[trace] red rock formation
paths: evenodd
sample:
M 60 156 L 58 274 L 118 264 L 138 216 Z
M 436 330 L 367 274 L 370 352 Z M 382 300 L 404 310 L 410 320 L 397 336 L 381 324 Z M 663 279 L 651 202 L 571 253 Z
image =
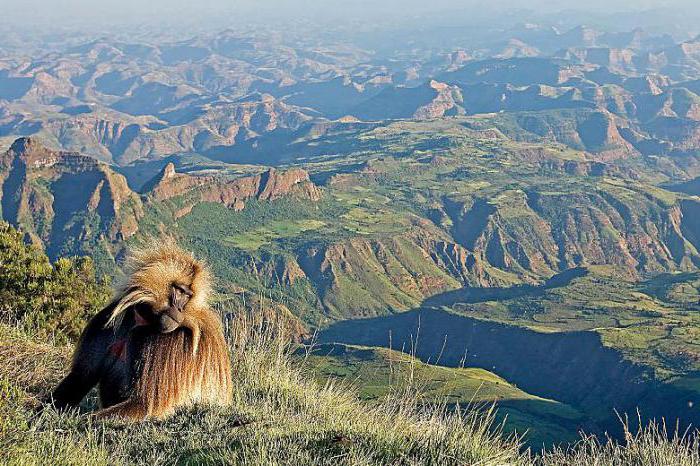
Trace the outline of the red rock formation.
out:
M 56 151 L 46 148 L 34 138 L 20 138 L 14 142 L 9 150 L 0 157 L 0 184 L 9 196 L 3 203 L 3 213 L 6 219 L 14 223 L 22 223 L 33 240 L 42 244 L 48 241 L 60 242 L 68 230 L 86 240 L 93 235 L 102 236 L 113 243 L 131 237 L 138 229 L 138 221 L 143 215 L 142 205 L 138 195 L 130 190 L 124 177 L 114 172 L 106 165 L 92 158 L 75 153 Z M 96 232 L 91 224 L 93 217 L 99 220 L 99 227 Z
M 457 87 L 453 86 L 433 80 L 431 80 L 429 84 L 432 89 L 436 91 L 436 96 L 428 103 L 418 108 L 414 113 L 413 118 L 420 119 L 430 119 L 444 116 L 446 112 L 461 103 L 461 93 Z
M 196 193 L 195 197 L 197 202 L 213 202 L 223 204 L 237 211 L 244 209 L 246 200 L 253 198 L 261 200 L 274 200 L 287 195 L 295 195 L 307 199 L 315 201 L 319 199 L 321 194 L 319 189 L 310 181 L 308 173 L 301 169 L 293 169 L 286 171 L 280 171 L 273 169 L 258 175 L 228 180 L 224 180 L 214 177 L 202 177 L 176 173 L 174 165 L 170 162 L 152 182 L 147 184 L 146 190 L 149 196 L 156 200 L 160 201 L 189 193 Z

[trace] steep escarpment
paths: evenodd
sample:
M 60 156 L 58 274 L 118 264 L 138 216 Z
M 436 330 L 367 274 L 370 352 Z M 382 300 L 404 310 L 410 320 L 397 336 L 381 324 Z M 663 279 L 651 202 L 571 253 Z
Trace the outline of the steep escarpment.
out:
M 449 114 L 464 114 L 464 110 L 461 106 L 463 99 L 458 87 L 432 80 L 423 85 L 416 87 L 388 87 L 366 101 L 352 108 L 348 109 L 347 113 L 363 120 L 377 120 L 407 118 L 424 119 L 437 118 Z
M 444 209 L 451 219 L 453 236 L 458 243 L 476 255 L 482 263 L 517 276 L 521 280 L 540 280 L 557 272 L 578 266 L 595 265 L 614 265 L 632 275 L 644 273 L 694 269 L 699 257 L 695 242 L 692 212 L 696 203 L 691 201 L 669 204 L 658 198 L 613 184 L 604 184 L 589 192 L 574 190 L 567 192 L 532 191 L 528 193 L 520 191 L 504 192 L 496 198 L 444 199 Z
M 2 218 L 22 228 L 36 243 L 44 246 L 51 257 L 70 254 L 89 254 L 95 256 L 99 264 L 106 266 L 124 246 L 124 242 L 140 232 L 141 222 L 147 211 L 161 206 L 165 202 L 176 198 L 180 201 L 171 221 L 188 214 L 195 205 L 204 202 L 221 204 L 234 211 L 243 210 L 248 200 L 273 201 L 289 195 L 315 202 L 321 197 L 321 191 L 310 181 L 308 173 L 300 168 L 283 171 L 272 169 L 257 175 L 231 179 L 181 174 L 176 172 L 173 164 L 169 164 L 145 186 L 146 193 L 142 195 L 131 190 L 123 176 L 115 172 L 107 165 L 92 158 L 75 153 L 55 151 L 46 148 L 34 138 L 21 138 L 16 141 L 6 153 L 0 155 L 0 202 Z
M 292 286 L 300 279 L 309 278 L 293 256 L 278 254 L 263 253 L 259 256 L 250 256 L 241 262 L 241 268 L 247 272 L 273 285 Z
M 686 239 L 695 249 L 696 251 L 700 251 L 700 201 L 684 200 L 680 205 L 679 211 L 681 220 L 680 228 Z M 696 259 L 695 262 L 696 267 L 700 266 L 700 261 Z
M 619 118 L 608 111 L 600 110 L 580 109 L 578 110 L 565 110 L 534 112 L 523 112 L 505 116 L 496 120 L 498 127 L 510 137 L 528 139 L 539 137 L 547 140 L 559 142 L 576 149 L 583 150 L 595 155 L 596 160 L 612 160 L 635 156 L 638 152 L 631 143 L 622 137 Z
M 128 188 L 125 178 L 98 161 L 75 153 L 60 152 L 47 149 L 33 138 L 21 138 L 16 141 L 2 157 L 2 211 L 3 218 L 22 227 L 34 241 L 44 246 L 52 257 L 65 253 L 89 252 L 100 243 L 115 244 L 131 237 L 138 230 L 138 220 L 143 216 L 143 207 L 140 198 Z
M 323 305 L 332 315 L 357 317 L 379 315 L 394 309 L 407 309 L 420 302 L 423 297 L 444 289 L 457 286 L 458 282 L 432 262 L 423 259 L 430 254 L 405 236 L 390 239 L 372 240 L 364 238 L 355 238 L 339 243 L 309 248 L 299 258 L 299 265 L 313 283 Z
M 299 265 L 314 286 L 321 303 L 332 316 L 349 318 L 379 315 L 394 311 L 410 309 L 430 296 L 467 285 L 479 287 L 504 284 L 503 278 L 477 253 L 471 252 L 445 235 L 431 230 L 425 226 L 415 226 L 412 230 L 403 234 L 370 238 L 358 237 L 323 245 L 314 246 L 297 251 L 297 258 Z
M 557 247 L 552 236 L 551 226 L 529 207 L 525 194 L 519 190 L 500 195 L 498 200 L 489 200 L 482 198 L 471 199 L 466 202 L 453 201 L 449 199 L 445 200 L 446 209 L 453 221 L 453 235 L 458 242 L 469 250 L 474 252 L 482 261 L 502 270 L 519 275 L 524 279 L 552 275 L 558 268 Z
M 553 236 L 559 249 L 559 256 L 562 266 L 567 267 L 591 264 L 610 264 L 619 266 L 633 274 L 637 272 L 656 272 L 672 270 L 686 270 L 697 260 L 698 252 L 683 234 L 683 223 L 688 221 L 678 205 L 665 205 L 657 199 L 651 198 L 614 186 L 596 192 L 560 194 L 556 193 L 544 193 L 531 196 L 533 207 L 552 224 Z
M 147 118 L 140 119 L 116 114 L 109 114 L 96 115 L 92 113 L 87 113 L 69 118 L 59 118 L 41 123 L 42 129 L 45 133 L 53 136 L 64 149 L 71 151 L 78 151 L 105 161 L 116 160 L 133 150 L 133 146 L 137 144 L 137 140 L 146 130 L 151 119 Z
M 415 337 L 418 330 L 423 337 L 415 348 L 417 356 L 423 360 L 436 360 L 446 340 L 440 361 L 442 365 L 459 366 L 466 356 L 469 366 L 489 368 L 533 393 L 562 400 L 582 407 L 593 401 L 606 400 L 614 405 L 633 396 L 642 396 L 636 383 L 645 378 L 644 369 L 625 362 L 612 350 L 604 349 L 594 333 L 543 334 L 505 325 L 481 321 L 439 310 L 429 309 L 412 311 L 391 317 L 337 323 L 321 332 L 320 337 L 321 342 L 338 342 L 387 347 L 391 344 L 398 348 L 411 343 L 411 336 Z M 605 372 L 605 385 L 623 381 L 619 390 L 610 393 L 610 385 L 603 386 L 601 381 Z M 579 352 L 582 346 L 588 347 L 589 351 Z M 579 376 L 569 377 L 576 372 Z
M 291 195 L 314 201 L 318 200 L 321 195 L 319 188 L 310 181 L 308 173 L 302 169 L 293 169 L 282 171 L 271 169 L 258 175 L 227 180 L 215 177 L 195 176 L 177 173 L 174 164 L 168 163 L 156 177 L 145 185 L 143 189 L 147 196 L 154 201 L 161 201 L 190 194 L 187 204 L 182 210 L 183 214 L 190 210 L 193 205 L 199 202 L 212 202 L 222 204 L 236 211 L 242 210 L 245 206 L 245 201 L 253 198 L 264 201 L 273 200 L 286 196 Z
M 436 296 L 455 290 L 499 290 L 524 286 L 540 286 L 568 271 L 591 266 L 612 266 L 618 276 L 633 280 L 651 274 L 696 270 L 699 258 L 697 244 L 698 230 L 694 216 L 697 203 L 692 200 L 676 200 L 662 193 L 653 194 L 614 182 L 602 181 L 596 184 L 572 185 L 559 191 L 542 188 L 526 192 L 517 188 L 483 196 L 442 196 L 426 214 L 431 220 L 404 211 L 400 217 L 394 211 L 383 211 L 383 217 L 370 215 L 368 199 L 363 207 L 335 217 L 316 216 L 307 208 L 277 222 L 262 224 L 219 243 L 222 248 L 236 247 L 235 255 L 251 255 L 249 260 L 237 261 L 235 265 L 263 282 L 290 288 L 301 282 L 315 297 L 315 303 L 329 318 L 353 318 L 375 316 L 409 309 Z M 333 189 L 353 189 L 350 183 L 333 185 Z M 357 231 L 353 214 L 364 223 Z

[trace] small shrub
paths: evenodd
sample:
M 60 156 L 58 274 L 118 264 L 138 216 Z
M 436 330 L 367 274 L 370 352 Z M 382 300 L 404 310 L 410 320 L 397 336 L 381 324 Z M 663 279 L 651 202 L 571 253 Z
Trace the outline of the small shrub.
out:
M 51 337 L 60 343 L 77 339 L 87 320 L 109 300 L 110 291 L 104 282 L 96 279 L 94 264 L 90 258 L 61 258 L 52 264 L 47 256 L 37 247 L 25 244 L 23 234 L 6 223 L 0 221 L 0 305 L 0 322 L 21 327 L 42 338 Z

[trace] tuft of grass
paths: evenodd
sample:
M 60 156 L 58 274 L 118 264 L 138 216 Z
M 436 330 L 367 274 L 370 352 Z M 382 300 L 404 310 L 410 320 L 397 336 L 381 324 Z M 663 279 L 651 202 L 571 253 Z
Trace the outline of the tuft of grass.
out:
M 688 431 L 682 433 L 677 430 L 669 432 L 665 423 L 652 421 L 645 426 L 640 421 L 636 429 L 632 430 L 628 419 L 623 419 L 624 441 L 619 442 L 607 437 L 604 442 L 594 436 L 586 436 L 579 443 L 567 448 L 556 448 L 549 452 L 543 453 L 538 459 L 537 464 L 545 466 L 594 465 L 619 466 L 695 466 L 700 465 L 700 439 L 696 431 L 692 432 Z

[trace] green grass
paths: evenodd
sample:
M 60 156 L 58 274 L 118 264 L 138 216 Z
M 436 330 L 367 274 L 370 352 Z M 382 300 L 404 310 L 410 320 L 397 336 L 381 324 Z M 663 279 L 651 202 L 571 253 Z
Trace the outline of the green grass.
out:
M 313 347 L 312 353 L 304 354 L 303 365 L 318 381 L 333 380 L 349 381 L 357 389 L 360 399 L 376 402 L 388 396 L 398 387 L 413 387 L 422 401 L 436 405 L 445 403 L 449 406 L 485 406 L 495 403 L 498 408 L 497 421 L 503 422 L 504 432 L 517 434 L 533 448 L 565 442 L 575 442 L 578 438 L 577 425 L 581 424 L 584 418 L 583 414 L 571 407 L 562 403 L 534 396 L 519 389 L 494 373 L 478 368 L 452 368 L 424 363 L 407 354 L 382 348 L 336 344 Z
M 537 465 L 602 464 L 629 465 L 698 465 L 700 461 L 697 439 L 694 435 L 667 439 L 665 431 L 652 424 L 638 433 L 629 432 L 623 444 L 590 439 L 569 449 L 556 450 L 538 455 L 521 452 L 517 440 L 502 437 L 499 428 L 494 428 L 492 411 L 447 411 L 444 405 L 427 404 L 410 388 L 396 390 L 371 405 L 359 400 L 352 386 L 343 382 L 320 384 L 304 376 L 304 371 L 291 358 L 284 335 L 275 331 L 274 316 L 259 314 L 255 317 L 240 317 L 233 323 L 230 337 L 235 382 L 233 407 L 224 411 L 202 407 L 179 411 L 167 420 L 127 423 L 117 420 L 98 422 L 89 416 L 94 402 L 88 401 L 80 413 L 59 414 L 48 408 L 36 412 L 36 398 L 44 395 L 53 387 L 68 363 L 68 349 L 37 342 L 30 337 L 8 327 L 0 327 L 0 354 L 4 363 L 0 370 L 0 465 L 123 465 L 139 464 L 356 465 L 390 464 L 403 465 Z M 490 384 L 500 379 L 478 372 L 472 373 Z
M 310 230 L 317 230 L 326 225 L 323 221 L 311 219 L 303 220 L 274 221 L 260 227 L 223 238 L 224 242 L 240 249 L 255 251 L 264 245 L 269 244 L 281 238 L 293 237 Z
M 313 464 L 485 464 L 524 463 L 524 456 L 518 452 L 517 442 L 500 438 L 491 428 L 488 413 L 447 412 L 439 407 L 427 410 L 409 395 L 395 396 L 371 407 L 360 402 L 351 388 L 343 384 L 320 385 L 303 377 L 302 372 L 291 362 L 284 337 L 264 330 L 272 328 L 267 320 L 240 318 L 234 324 L 231 342 L 235 381 L 234 406 L 228 410 L 195 409 L 180 412 L 168 420 L 129 424 L 118 421 L 96 422 L 86 414 L 58 414 L 47 408 L 38 416 L 22 406 L 34 395 L 41 396 L 56 382 L 60 372 L 55 370 L 67 363 L 66 351 L 41 345 L 3 329 L 1 355 L 15 364 L 1 368 L 2 409 L 0 413 L 2 462 L 6 464 Z M 42 368 L 44 375 L 32 376 L 36 368 Z

